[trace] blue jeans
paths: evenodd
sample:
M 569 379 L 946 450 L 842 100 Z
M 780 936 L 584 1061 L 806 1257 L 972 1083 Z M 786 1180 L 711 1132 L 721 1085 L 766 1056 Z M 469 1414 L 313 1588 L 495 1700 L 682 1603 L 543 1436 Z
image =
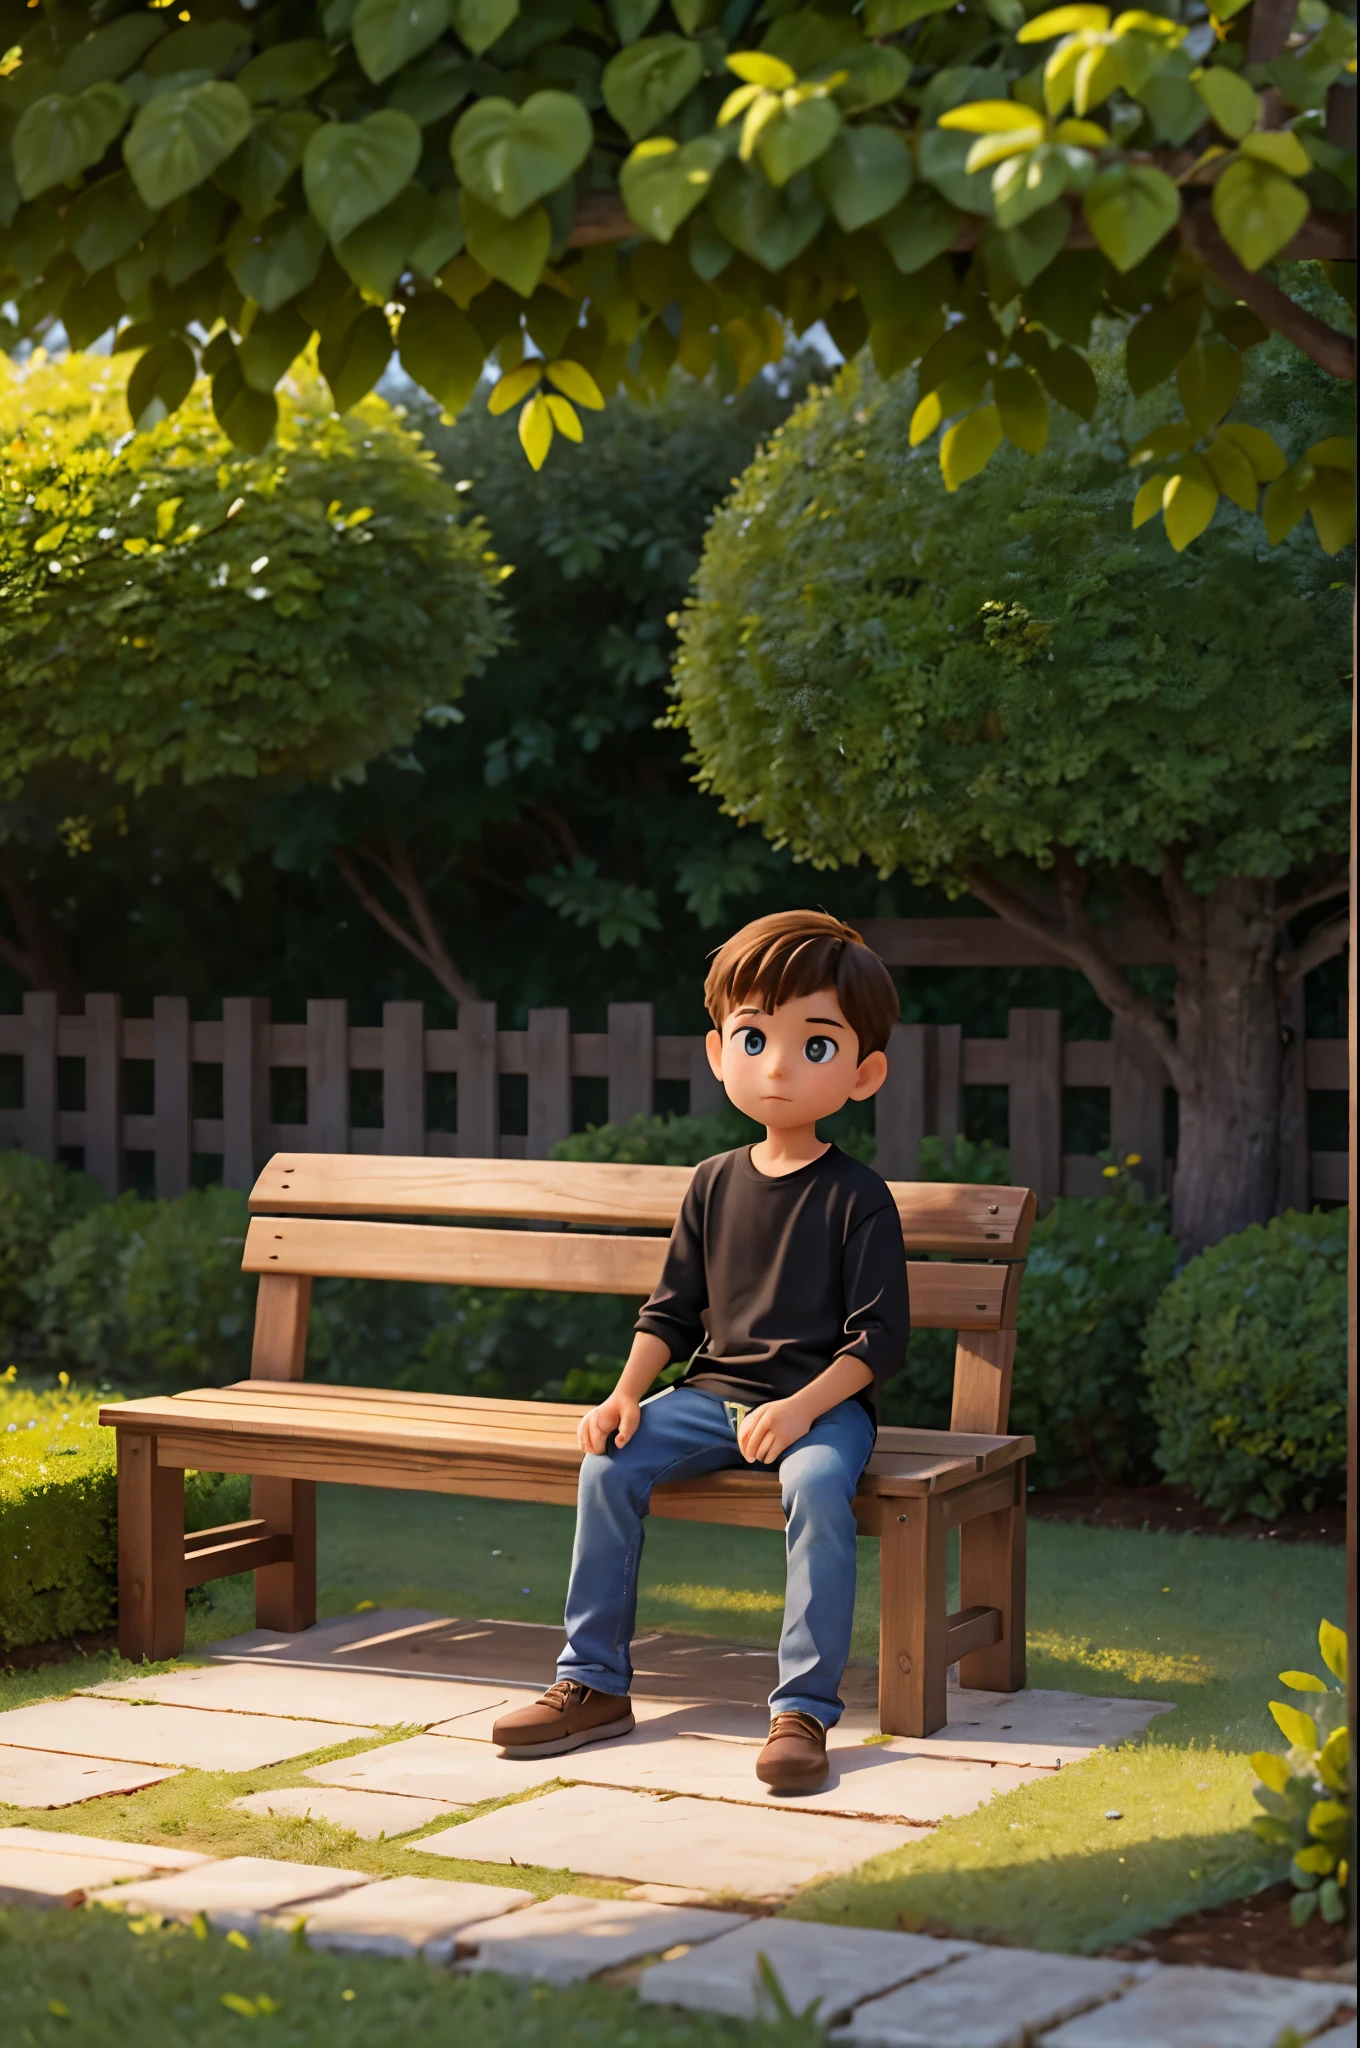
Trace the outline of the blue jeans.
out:
M 767 1470 L 742 1458 L 729 1410 L 716 1395 L 678 1386 L 643 1402 L 637 1431 L 624 1447 L 586 1455 L 580 1473 L 576 1534 L 565 1618 L 568 1642 L 558 1664 L 558 1675 L 620 1697 L 629 1691 L 643 1525 L 653 1485 L 728 1469 Z M 785 1614 L 779 1649 L 779 1681 L 770 1699 L 771 1712 L 802 1710 L 830 1728 L 843 1712 L 838 1689 L 850 1651 L 856 1574 L 856 1525 L 851 1500 L 873 1446 L 875 1429 L 864 1407 L 848 1399 L 827 1412 L 777 1460 L 786 1522 L 787 1570 Z

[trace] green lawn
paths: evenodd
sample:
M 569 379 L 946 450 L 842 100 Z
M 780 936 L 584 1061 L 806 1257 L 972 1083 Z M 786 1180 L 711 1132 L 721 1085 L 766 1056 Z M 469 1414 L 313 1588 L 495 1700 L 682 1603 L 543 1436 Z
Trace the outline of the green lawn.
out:
M 1279 1744 L 1265 1706 L 1281 1668 L 1314 1665 L 1317 1621 L 1342 1614 L 1343 1558 L 1333 1550 L 1232 1539 L 1102 1531 L 1039 1522 L 1032 1525 L 1029 1582 L 1032 1685 L 1173 1701 L 1144 1742 L 1102 1755 L 1001 1798 L 904 1851 L 802 1895 L 790 1910 L 801 1915 L 873 1925 L 942 1924 L 1037 1946 L 1094 1950 L 1205 1903 L 1252 1889 L 1265 1873 L 1245 1825 L 1251 1813 L 1249 1751 Z M 455 1615 L 559 1620 L 573 1533 L 569 1509 L 338 1488 L 322 1490 L 322 1612 L 347 1612 L 361 1604 L 420 1606 Z M 241 1792 L 299 1782 L 314 1757 L 232 1777 L 192 1773 L 132 1797 L 49 1815 L 4 1813 L 7 1820 L 145 1839 L 170 1834 L 182 1845 L 229 1853 L 272 1853 L 387 1872 L 429 1871 L 429 1861 L 396 1844 L 363 1844 L 322 1824 L 261 1819 L 230 1811 Z M 659 1521 L 649 1531 L 639 1623 L 771 1645 L 777 1639 L 783 1576 L 781 1540 L 771 1534 Z M 105 1657 L 0 1679 L 0 1706 L 65 1692 L 120 1668 Z M 195 1644 L 250 1626 L 249 1587 L 233 1580 L 213 1589 L 213 1605 L 191 1617 Z M 865 1542 L 856 1613 L 856 1654 L 871 1654 L 877 1629 L 877 1545 Z M 545 1894 L 570 1882 L 560 1873 L 526 1871 L 517 1880 Z M 492 1876 L 483 1866 L 440 1864 L 447 1877 Z

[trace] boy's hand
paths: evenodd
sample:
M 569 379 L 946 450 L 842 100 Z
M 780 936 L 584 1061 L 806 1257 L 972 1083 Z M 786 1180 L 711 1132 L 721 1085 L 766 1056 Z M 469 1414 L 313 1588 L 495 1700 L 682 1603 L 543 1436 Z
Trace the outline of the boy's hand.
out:
M 585 1414 L 578 1425 L 578 1442 L 583 1450 L 599 1455 L 604 1453 L 610 1436 L 615 1435 L 617 1447 L 622 1448 L 637 1430 L 641 1406 L 635 1398 L 616 1389 L 606 1400 Z
M 745 1417 L 738 1433 L 738 1447 L 749 1462 L 772 1463 L 786 1450 L 805 1435 L 810 1425 L 809 1419 L 794 1398 L 766 1402 Z

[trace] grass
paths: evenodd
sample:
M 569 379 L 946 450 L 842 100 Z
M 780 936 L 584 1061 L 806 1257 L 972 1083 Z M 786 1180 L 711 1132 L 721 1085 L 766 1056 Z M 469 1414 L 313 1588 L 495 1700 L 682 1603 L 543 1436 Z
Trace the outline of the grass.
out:
M 1030 1684 L 1172 1702 L 1145 1739 L 1021 1788 L 846 1877 L 806 1890 L 789 1910 L 804 1917 L 875 1926 L 935 1924 L 1043 1948 L 1094 1950 L 1253 1887 L 1268 1874 L 1250 1834 L 1251 1749 L 1280 1746 L 1266 1707 L 1281 1668 L 1315 1666 L 1317 1621 L 1341 1613 L 1344 1561 L 1337 1551 L 1240 1539 L 1112 1531 L 1036 1522 L 1030 1530 Z M 346 1613 L 366 1601 L 472 1616 L 559 1622 L 574 1524 L 570 1509 L 329 1487 L 321 1498 L 322 1613 Z M 190 1773 L 134 1796 L 52 1814 L 5 1813 L 5 1819 L 234 1853 L 274 1854 L 382 1872 L 431 1874 L 431 1860 L 398 1843 L 365 1844 L 326 1824 L 232 1813 L 229 1801 L 245 1792 L 301 1782 L 311 1756 L 271 1770 L 228 1775 Z M 638 1624 L 769 1645 L 777 1641 L 783 1584 L 782 1541 L 769 1533 L 659 1521 L 649 1529 Z M 127 1668 L 106 1656 L 0 1679 L 0 1707 L 66 1692 Z M 190 1617 L 196 1645 L 250 1626 L 249 1586 L 230 1580 L 213 1589 L 213 1606 Z M 864 1543 L 856 1608 L 855 1654 L 872 1655 L 877 1635 L 877 1546 Z M 533 1869 L 515 1878 L 534 1891 L 618 1889 Z M 439 1875 L 499 1880 L 503 1871 L 440 1859 Z

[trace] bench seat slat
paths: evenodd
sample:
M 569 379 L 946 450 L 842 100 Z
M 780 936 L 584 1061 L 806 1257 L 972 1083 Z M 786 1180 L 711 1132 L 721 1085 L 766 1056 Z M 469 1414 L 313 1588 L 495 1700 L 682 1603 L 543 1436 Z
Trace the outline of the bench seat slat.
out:
M 250 1196 L 251 1213 L 328 1216 L 425 1216 L 498 1218 L 604 1227 L 650 1227 L 670 1230 L 691 1177 L 692 1168 L 575 1162 L 417 1158 L 279 1152 L 265 1166 Z M 888 1183 L 901 1212 L 907 1252 L 1021 1259 L 1027 1250 L 1035 1212 L 1034 1196 L 1026 1188 L 936 1183 Z

